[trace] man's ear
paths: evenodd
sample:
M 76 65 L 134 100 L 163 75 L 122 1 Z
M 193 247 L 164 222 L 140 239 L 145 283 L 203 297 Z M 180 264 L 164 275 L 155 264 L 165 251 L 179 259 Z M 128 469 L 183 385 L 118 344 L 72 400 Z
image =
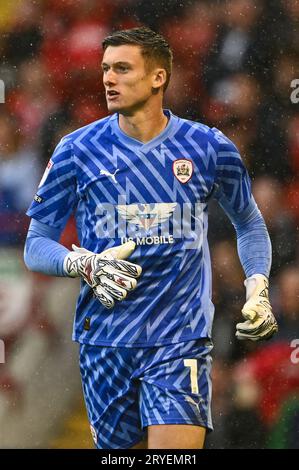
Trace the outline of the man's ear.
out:
M 155 69 L 153 73 L 153 85 L 152 87 L 153 93 L 157 93 L 162 88 L 163 90 L 163 87 L 166 81 L 167 77 L 166 70 L 161 68 L 157 69 Z

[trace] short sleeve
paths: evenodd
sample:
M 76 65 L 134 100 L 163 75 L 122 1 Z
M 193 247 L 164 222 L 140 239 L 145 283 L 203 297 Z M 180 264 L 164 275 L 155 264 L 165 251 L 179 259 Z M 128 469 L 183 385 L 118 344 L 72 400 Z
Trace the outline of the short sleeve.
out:
M 46 168 L 43 176 L 38 187 L 36 195 L 27 212 L 27 215 L 54 228 L 62 228 L 77 204 L 76 175 L 73 159 L 72 144 L 68 138 L 63 138 L 57 146 Z
M 215 193 L 215 197 L 228 213 L 240 214 L 247 208 L 252 198 L 251 189 L 251 183 L 249 175 L 238 150 L 231 140 L 226 137 L 222 132 L 215 128 L 213 128 L 214 134 L 214 138 L 218 141 L 219 145 L 216 164 L 216 176 L 215 180 L 217 189 Z

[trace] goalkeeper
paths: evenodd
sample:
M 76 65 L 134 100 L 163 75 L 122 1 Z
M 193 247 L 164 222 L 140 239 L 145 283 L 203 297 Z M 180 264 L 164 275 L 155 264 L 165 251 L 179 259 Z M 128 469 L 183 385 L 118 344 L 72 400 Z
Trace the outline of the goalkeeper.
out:
M 217 129 L 179 117 L 163 107 L 163 97 L 171 75 L 172 53 L 165 39 L 153 31 L 143 27 L 114 33 L 104 40 L 102 70 L 109 116 L 75 131 L 63 138 L 56 148 L 27 214 L 32 217 L 25 248 L 25 261 L 29 269 L 51 275 L 81 278 L 81 289 L 76 309 L 73 338 L 80 343 L 80 367 L 87 410 L 95 445 L 100 449 L 135 448 L 141 445 L 146 435 L 148 448 L 165 448 L 190 449 L 203 447 L 206 431 L 213 429 L 211 417 L 211 341 L 214 309 L 211 298 L 211 265 L 207 239 L 209 202 L 214 196 L 228 215 L 236 230 L 239 257 L 246 276 L 246 300 L 242 313 L 243 317 L 236 327 L 237 339 L 255 341 L 269 339 L 277 330 L 268 295 L 268 280 L 271 264 L 271 244 L 264 221 L 251 194 L 250 180 L 236 146 Z M 75 214 L 81 247 L 69 251 L 59 243 L 61 233 L 73 210 Z M 180 222 L 182 230 L 176 231 Z

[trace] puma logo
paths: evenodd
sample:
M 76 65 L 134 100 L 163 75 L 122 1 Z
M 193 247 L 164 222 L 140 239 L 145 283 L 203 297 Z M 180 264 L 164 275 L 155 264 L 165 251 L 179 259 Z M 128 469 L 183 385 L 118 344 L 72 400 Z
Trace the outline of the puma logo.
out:
M 111 177 L 114 182 L 117 183 L 115 175 L 116 175 L 116 174 L 119 170 L 120 169 L 116 169 L 116 170 L 113 174 L 105 170 L 100 170 L 100 174 L 103 175 L 108 176 L 106 177 Z

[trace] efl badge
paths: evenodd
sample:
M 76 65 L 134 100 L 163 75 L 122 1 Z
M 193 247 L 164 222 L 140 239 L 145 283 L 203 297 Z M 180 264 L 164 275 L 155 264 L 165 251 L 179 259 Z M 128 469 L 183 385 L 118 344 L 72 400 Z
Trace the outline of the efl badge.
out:
M 52 160 L 50 159 L 45 170 L 41 180 L 38 186 L 38 188 L 39 188 L 43 185 L 46 180 L 49 173 L 54 164 Z
M 173 162 L 173 172 L 175 176 L 180 182 L 184 184 L 188 182 L 191 178 L 193 173 L 193 164 L 191 160 L 185 159 L 178 159 Z

